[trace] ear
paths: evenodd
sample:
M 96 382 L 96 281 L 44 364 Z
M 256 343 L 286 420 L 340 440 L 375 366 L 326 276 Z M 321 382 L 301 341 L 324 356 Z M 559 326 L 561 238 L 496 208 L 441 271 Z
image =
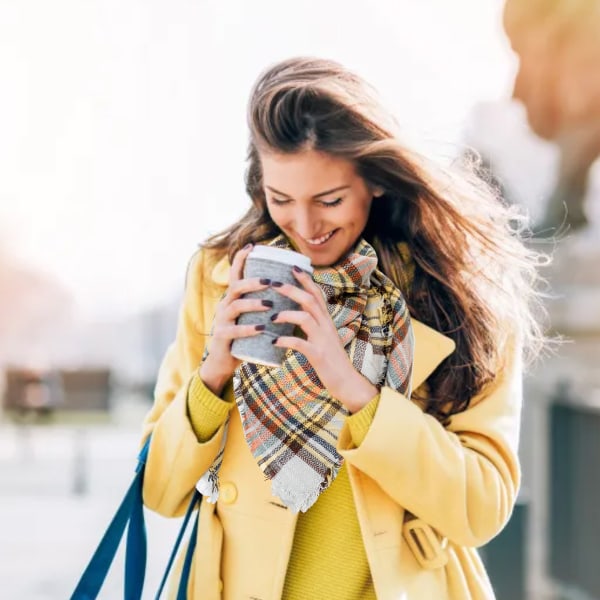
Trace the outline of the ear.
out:
M 385 190 L 380 186 L 374 186 L 371 191 L 374 198 L 377 198 L 382 196 L 385 192 Z

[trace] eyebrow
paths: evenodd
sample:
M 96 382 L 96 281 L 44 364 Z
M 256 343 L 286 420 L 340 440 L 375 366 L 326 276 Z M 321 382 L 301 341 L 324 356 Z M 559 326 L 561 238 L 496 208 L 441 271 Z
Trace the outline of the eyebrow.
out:
M 341 186 L 324 191 L 317 194 L 312 197 L 313 199 L 317 199 L 321 197 L 326 196 L 335 192 L 350 188 L 350 185 L 343 185 Z M 272 192 L 288 198 L 292 198 L 289 195 L 276 189 L 269 186 L 264 186 Z

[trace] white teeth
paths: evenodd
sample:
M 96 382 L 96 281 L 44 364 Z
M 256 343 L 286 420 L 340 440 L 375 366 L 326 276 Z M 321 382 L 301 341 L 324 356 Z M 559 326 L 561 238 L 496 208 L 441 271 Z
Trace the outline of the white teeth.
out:
M 333 235 L 334 231 L 332 231 L 327 234 L 319 238 L 311 239 L 306 239 L 306 241 L 310 244 L 315 245 L 319 245 L 324 243 Z

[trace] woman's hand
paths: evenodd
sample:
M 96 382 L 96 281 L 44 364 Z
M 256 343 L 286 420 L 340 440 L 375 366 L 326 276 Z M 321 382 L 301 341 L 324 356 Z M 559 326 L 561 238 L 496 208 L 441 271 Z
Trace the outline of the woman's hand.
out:
M 247 312 L 266 311 L 272 307 L 268 300 L 252 299 L 243 299 L 244 294 L 265 289 L 271 284 L 270 280 L 254 278 L 243 279 L 243 270 L 245 261 L 252 248 L 251 243 L 236 253 L 231 266 L 228 289 L 225 295 L 218 305 L 214 317 L 212 337 L 209 342 L 208 354 L 200 368 L 200 377 L 208 388 L 217 395 L 221 394 L 223 388 L 241 362 L 231 355 L 231 345 L 234 339 L 253 336 L 264 330 L 264 325 L 237 325 L 236 320 L 240 314 Z
M 276 346 L 294 349 L 305 355 L 315 370 L 326 389 L 352 413 L 363 407 L 378 393 L 378 389 L 355 368 L 343 347 L 334 324 L 328 311 L 321 290 L 308 273 L 294 266 L 294 275 L 301 285 L 302 289 L 292 285 L 273 283 L 272 287 L 280 293 L 298 303 L 302 310 L 280 312 L 273 319 L 275 323 L 292 323 L 300 327 L 308 339 L 289 336 L 281 336 L 274 342 Z

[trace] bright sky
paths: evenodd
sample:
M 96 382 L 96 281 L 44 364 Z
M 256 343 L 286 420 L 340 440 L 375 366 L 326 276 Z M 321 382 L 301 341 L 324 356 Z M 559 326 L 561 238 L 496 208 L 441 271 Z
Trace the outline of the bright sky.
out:
M 468 115 L 476 103 L 509 96 L 516 63 L 500 28 L 500 0 L 380 0 L 369 4 L 355 0 L 306 1 L 301 3 L 228 1 L 66 0 L 2 0 L 0 10 L 0 242 L 25 261 L 54 275 L 72 290 L 81 307 L 88 313 L 134 312 L 174 297 L 181 289 L 187 261 L 198 241 L 233 221 L 247 206 L 242 181 L 246 140 L 245 107 L 250 86 L 260 70 L 272 62 L 298 53 L 333 57 L 358 71 L 378 88 L 406 130 L 406 139 L 423 151 L 450 156 Z

